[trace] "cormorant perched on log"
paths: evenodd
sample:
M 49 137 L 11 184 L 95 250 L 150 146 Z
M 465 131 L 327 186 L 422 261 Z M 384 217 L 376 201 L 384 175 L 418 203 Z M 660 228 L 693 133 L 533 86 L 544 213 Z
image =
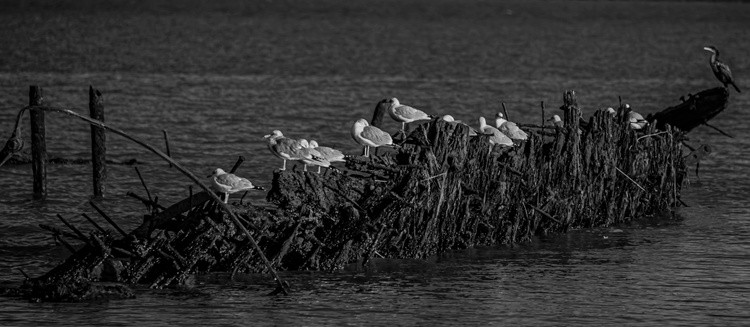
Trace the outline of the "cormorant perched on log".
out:
M 740 90 L 734 82 L 732 77 L 731 72 L 728 66 L 722 62 L 718 60 L 719 52 L 717 48 L 713 46 L 707 46 L 703 49 L 712 52 L 710 59 L 710 64 L 713 72 L 719 81 L 723 83 L 725 88 L 729 83 L 734 87 L 737 92 L 741 92 Z

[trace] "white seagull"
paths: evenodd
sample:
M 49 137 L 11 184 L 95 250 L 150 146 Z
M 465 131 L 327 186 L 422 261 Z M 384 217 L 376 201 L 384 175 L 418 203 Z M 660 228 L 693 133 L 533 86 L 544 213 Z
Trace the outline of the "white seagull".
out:
M 513 122 L 507 121 L 504 117 L 502 113 L 498 112 L 496 115 L 496 121 L 495 119 L 496 128 L 509 137 L 513 140 L 517 140 L 522 141 L 527 139 L 528 137 L 527 133 L 522 130 Z
M 263 137 L 268 140 L 268 148 L 274 155 L 283 160 L 283 166 L 279 170 L 285 170 L 287 160 L 300 160 L 301 158 L 295 156 L 296 148 L 299 147 L 298 142 L 292 139 L 284 137 L 281 131 L 275 130 L 270 134 Z
M 369 123 L 364 119 L 358 119 L 353 125 L 351 131 L 352 138 L 358 143 L 365 147 L 365 156 L 369 157 L 369 147 L 378 147 L 382 146 L 393 145 L 392 137 L 389 134 L 374 126 L 369 126 Z
M 644 128 L 648 123 L 641 114 L 631 110 L 628 114 L 628 119 L 630 124 L 630 128 L 633 129 L 638 130 Z M 630 108 L 629 104 L 625 104 L 626 109 L 630 109 Z
M 298 142 L 300 147 L 296 149 L 296 154 L 302 159 L 300 159 L 303 163 L 304 167 L 304 171 L 307 171 L 307 165 L 313 165 L 318 166 L 318 173 L 320 173 L 320 167 L 330 167 L 330 162 L 323 157 L 320 152 L 310 146 L 310 145 L 306 139 L 300 139 Z
M 311 140 L 309 143 L 310 147 L 318 151 L 321 155 L 321 157 L 332 163 L 335 162 L 344 162 L 345 155 L 339 150 L 328 147 L 323 146 L 319 146 L 315 140 Z
M 560 128 L 564 127 L 564 124 L 560 116 L 555 114 L 553 117 L 552 117 L 547 120 L 552 121 L 553 125 Z
M 611 116 L 615 116 L 616 115 L 616 111 L 612 107 L 608 107 L 606 110 L 606 112 L 610 114 Z
M 390 104 L 388 112 L 392 119 L 402 123 L 402 131 L 406 130 L 405 129 L 405 124 L 408 123 L 419 120 L 428 120 L 433 117 L 420 110 L 412 107 L 400 104 L 399 100 L 395 97 L 389 100 Z
M 229 194 L 249 190 L 264 190 L 263 188 L 252 184 L 248 179 L 240 177 L 230 173 L 226 173 L 222 168 L 218 168 L 212 173 L 214 174 L 207 176 L 212 178 L 212 189 L 213 189 L 224 194 L 224 203 L 228 203 Z
M 506 146 L 512 146 L 514 145 L 511 139 L 496 128 L 491 126 L 487 125 L 486 120 L 483 116 L 479 118 L 480 131 L 485 134 L 491 134 L 490 140 L 489 140 L 491 144 L 498 144 Z

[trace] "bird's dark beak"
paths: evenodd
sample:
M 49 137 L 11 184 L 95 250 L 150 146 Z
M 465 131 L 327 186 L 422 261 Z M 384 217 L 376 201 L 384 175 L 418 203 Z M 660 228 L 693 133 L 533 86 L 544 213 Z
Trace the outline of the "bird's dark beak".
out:
M 205 177 L 209 178 L 213 176 L 213 175 L 214 174 L 211 174 Z

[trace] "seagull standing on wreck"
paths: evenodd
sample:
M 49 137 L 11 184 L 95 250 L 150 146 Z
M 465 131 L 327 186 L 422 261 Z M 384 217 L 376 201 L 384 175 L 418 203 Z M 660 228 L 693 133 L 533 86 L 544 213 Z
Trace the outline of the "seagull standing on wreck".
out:
M 713 72 L 716 77 L 719 81 L 723 83 L 724 87 L 727 87 L 728 83 L 732 85 L 738 93 L 741 93 L 740 89 L 737 86 L 734 81 L 729 67 L 718 59 L 719 55 L 719 52 L 717 48 L 713 46 L 707 46 L 703 49 L 713 53 L 710 58 L 710 65 Z
M 626 111 L 628 111 L 628 115 L 629 125 L 631 129 L 638 130 L 644 128 L 648 123 L 641 114 L 631 110 L 629 104 L 625 104 Z
M 561 118 L 560 116 L 555 114 L 555 115 L 548 119 L 549 122 L 550 120 L 555 127 L 560 128 L 564 127 L 564 123 Z
M 283 160 L 283 165 L 279 170 L 286 170 L 286 160 L 300 160 L 299 157 L 294 156 L 296 150 L 295 149 L 299 146 L 298 142 L 292 139 L 284 137 L 281 131 L 275 130 L 270 134 L 263 137 L 268 140 L 268 148 L 274 155 Z
M 240 177 L 230 173 L 226 173 L 222 168 L 218 168 L 212 173 L 214 174 L 207 176 L 212 178 L 212 188 L 215 190 L 224 194 L 224 203 L 228 203 L 229 194 L 249 190 L 264 190 L 263 188 L 252 184 L 248 179 Z
M 502 113 L 498 112 L 496 115 L 496 121 L 495 119 L 496 128 L 509 137 L 513 140 L 523 141 L 527 139 L 529 135 L 522 130 L 513 122 L 511 122 L 505 119 Z
M 485 134 L 488 134 L 492 135 L 489 140 L 491 144 L 498 144 L 506 146 L 512 146 L 514 145 L 511 139 L 506 135 L 496 128 L 491 126 L 487 125 L 486 120 L 483 116 L 479 118 L 480 131 Z
M 295 150 L 299 153 L 300 160 L 303 162 L 304 167 L 304 171 L 307 171 L 307 165 L 313 165 L 318 166 L 318 175 L 320 172 L 322 167 L 330 167 L 330 162 L 323 157 L 320 152 L 310 146 L 310 145 L 306 139 L 300 139 L 298 142 L 300 147 Z
M 323 146 L 319 146 L 315 140 L 311 140 L 309 143 L 310 148 L 317 150 L 324 159 L 331 163 L 336 162 L 345 162 L 345 155 L 339 150 L 328 147 Z
M 402 133 L 405 129 L 405 124 L 408 123 L 419 120 L 428 120 L 433 118 L 433 117 L 420 110 L 406 105 L 402 105 L 396 97 L 390 99 L 390 105 L 388 109 L 388 112 L 392 119 L 402 123 Z
M 353 125 L 351 131 L 352 138 L 358 143 L 365 147 L 365 156 L 369 158 L 369 147 L 375 147 L 394 145 L 391 136 L 387 133 L 374 126 L 369 126 L 369 123 L 364 119 L 358 119 Z

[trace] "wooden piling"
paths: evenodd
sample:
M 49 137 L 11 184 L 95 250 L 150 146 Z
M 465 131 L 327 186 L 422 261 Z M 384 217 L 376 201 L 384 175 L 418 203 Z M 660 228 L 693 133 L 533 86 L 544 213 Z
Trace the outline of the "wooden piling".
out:
M 47 195 L 47 184 L 46 177 L 47 173 L 46 164 L 48 159 L 46 149 L 46 139 L 45 116 L 44 111 L 38 110 L 30 110 L 31 134 L 32 169 L 33 177 L 33 199 L 40 200 L 46 199 Z M 32 85 L 29 92 L 29 106 L 41 106 L 43 103 L 42 89 L 38 86 Z
M 106 135 L 104 129 L 95 125 L 91 125 L 91 139 L 92 159 L 93 181 L 94 197 L 103 197 L 105 188 L 104 184 L 107 176 L 106 159 Z M 90 86 L 89 93 L 89 100 L 90 118 L 104 122 L 104 111 L 103 98 L 101 92 Z
M 373 113 L 373 116 L 370 122 L 371 127 L 372 126 L 378 127 L 380 128 L 381 127 L 383 122 L 383 118 L 388 109 L 390 104 L 388 99 L 383 99 L 377 104 L 375 109 Z

